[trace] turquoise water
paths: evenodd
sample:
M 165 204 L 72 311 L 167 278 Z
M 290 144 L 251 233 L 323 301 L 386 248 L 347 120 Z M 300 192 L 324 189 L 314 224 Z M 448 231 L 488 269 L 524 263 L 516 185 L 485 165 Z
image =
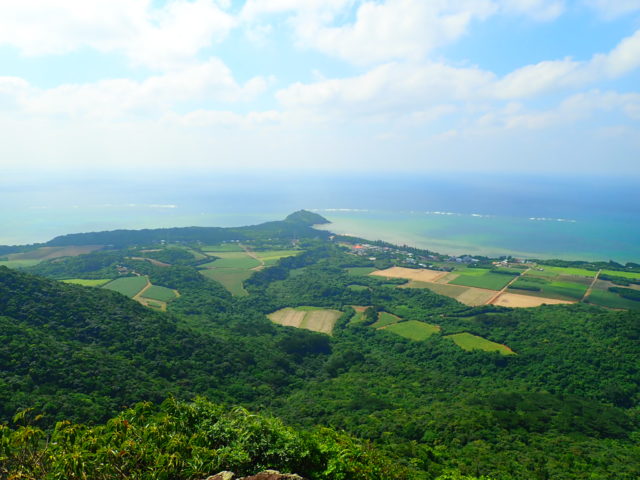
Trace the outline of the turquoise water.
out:
M 67 233 L 125 228 L 147 228 L 181 226 L 239 226 L 282 218 L 293 211 L 303 208 L 317 211 L 333 222 L 328 228 L 332 231 L 416 246 L 450 254 L 516 255 L 529 257 L 629 261 L 640 262 L 640 192 L 638 179 L 569 178 L 459 175 L 451 176 L 353 174 L 338 176 L 333 175 L 255 174 L 151 175 L 147 172 L 134 178 L 111 175 L 66 177 L 62 175 L 23 179 L 0 179 L 0 244 L 20 244 L 46 241 L 55 236 Z

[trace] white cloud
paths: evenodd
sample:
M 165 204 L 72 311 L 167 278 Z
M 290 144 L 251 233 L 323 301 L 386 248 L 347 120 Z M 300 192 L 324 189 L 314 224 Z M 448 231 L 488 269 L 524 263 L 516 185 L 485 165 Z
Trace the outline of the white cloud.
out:
M 562 60 L 540 62 L 540 63 L 523 67 L 507 75 L 498 82 L 495 87 L 495 96 L 499 98 L 521 98 L 536 95 L 548 91 L 571 87 L 579 87 L 605 79 L 618 78 L 640 67 L 640 29 L 632 35 L 624 39 L 609 53 L 595 55 L 588 61 L 576 61 L 569 58 Z
M 163 121 L 169 124 L 177 124 L 184 127 L 208 127 L 249 128 L 254 126 L 275 125 L 280 124 L 283 119 L 283 113 L 276 111 L 251 112 L 245 115 L 230 111 L 197 110 L 181 115 L 173 113 L 166 116 Z
M 8 45 L 18 48 L 24 55 L 33 56 L 51 54 L 62 54 L 88 47 L 104 52 L 121 52 L 134 62 L 149 67 L 162 69 L 174 67 L 189 62 L 200 50 L 225 37 L 235 23 L 234 18 L 228 14 L 213 0 L 169 0 L 162 8 L 154 8 L 151 0 L 3 0 L 0 4 L 0 45 Z
M 0 77 L 0 95 L 12 100 L 21 111 L 38 115 L 62 115 L 103 119 L 108 118 L 115 119 L 133 114 L 161 113 L 171 111 L 185 102 L 204 101 L 237 102 L 250 100 L 265 90 L 268 81 L 261 77 L 256 77 L 243 84 L 237 83 L 229 69 L 218 59 L 213 58 L 206 62 L 183 69 L 148 78 L 140 82 L 127 79 L 115 79 L 86 84 L 68 84 L 49 89 L 40 89 L 32 86 L 23 80 L 11 77 Z
M 310 84 L 297 83 L 279 91 L 276 96 L 285 108 L 322 111 L 333 114 L 352 116 L 387 114 L 402 114 L 421 110 L 447 100 L 465 100 L 475 98 L 477 90 L 486 89 L 495 78 L 492 73 L 473 68 L 456 68 L 437 63 L 420 65 L 395 63 L 389 63 L 377 67 L 362 75 L 353 78 L 323 80 Z
M 640 10 L 640 0 L 586 0 L 587 4 L 598 11 L 604 18 L 611 19 Z
M 522 105 L 511 105 L 504 109 L 484 116 L 479 119 L 478 125 L 512 129 L 542 129 L 570 125 L 574 126 L 579 123 L 593 118 L 596 113 L 616 113 L 632 120 L 640 120 L 640 94 L 634 93 L 602 92 L 597 90 L 571 95 L 555 107 L 541 111 L 526 111 Z
M 503 11 L 507 13 L 523 14 L 529 16 L 538 21 L 549 21 L 554 20 L 560 16 L 565 10 L 565 5 L 563 0 L 501 0 L 501 6 Z

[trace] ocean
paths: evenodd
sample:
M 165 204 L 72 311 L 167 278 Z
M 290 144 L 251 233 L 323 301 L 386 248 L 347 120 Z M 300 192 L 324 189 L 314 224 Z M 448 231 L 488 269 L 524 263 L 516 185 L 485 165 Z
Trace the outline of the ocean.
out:
M 148 228 L 182 226 L 238 226 L 279 219 L 296 210 L 304 208 L 320 213 L 333 223 L 324 227 L 334 232 L 410 245 L 450 254 L 509 255 L 527 257 L 640 262 L 640 182 L 634 178 L 570 177 L 460 174 L 454 175 L 417 175 L 354 173 L 341 175 L 279 172 L 264 174 L 166 174 L 146 172 L 134 175 L 53 175 L 38 177 L 15 177 L 0 181 L 0 244 L 9 245 L 42 242 L 61 234 L 127 228 Z

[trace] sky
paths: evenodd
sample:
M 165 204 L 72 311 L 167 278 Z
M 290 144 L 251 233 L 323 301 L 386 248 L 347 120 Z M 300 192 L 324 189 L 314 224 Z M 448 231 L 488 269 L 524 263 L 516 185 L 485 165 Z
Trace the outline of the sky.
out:
M 640 177 L 640 0 L 38 0 L 1 0 L 0 5 L 0 163 L 6 177 L 32 172 L 78 175 L 93 172 L 149 174 L 161 172 L 291 171 L 322 172 L 455 172 L 618 175 L 629 178 Z

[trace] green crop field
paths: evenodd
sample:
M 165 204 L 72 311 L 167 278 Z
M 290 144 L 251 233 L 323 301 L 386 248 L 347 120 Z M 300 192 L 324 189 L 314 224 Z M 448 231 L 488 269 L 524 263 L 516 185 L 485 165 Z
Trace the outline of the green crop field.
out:
M 143 293 L 143 297 L 147 299 L 155 300 L 163 302 L 168 302 L 177 298 L 176 293 L 171 289 L 165 287 L 153 285 Z
M 482 337 L 476 336 L 466 332 L 464 333 L 450 335 L 443 337 L 451 340 L 462 349 L 467 351 L 478 350 L 482 350 L 488 352 L 493 352 L 497 351 L 503 355 L 511 355 L 515 354 L 509 347 L 488 340 Z
M 373 272 L 377 270 L 375 267 L 348 267 L 350 268 L 346 268 L 347 273 L 351 275 L 360 276 L 366 276 Z
M 138 294 L 148 283 L 147 277 L 141 276 L 131 277 L 119 278 L 104 285 L 103 288 L 119 292 L 131 298 Z
M 0 266 L 5 266 L 9 268 L 15 269 L 28 267 L 36 265 L 41 262 L 41 260 L 31 259 L 23 259 L 19 260 L 10 260 L 0 261 Z
M 537 274 L 544 273 L 556 275 L 572 275 L 590 277 L 594 277 L 597 272 L 578 268 L 566 267 L 561 267 L 541 265 L 540 267 L 544 269 L 543 272 L 535 271 L 531 274 Z
M 348 289 L 354 291 L 365 291 L 369 290 L 369 287 L 362 285 L 353 284 L 347 286 Z
M 244 269 L 220 268 L 218 269 L 208 269 L 200 270 L 200 273 L 206 277 L 216 281 L 223 285 L 233 296 L 245 296 L 249 293 L 243 288 L 243 282 L 250 277 L 252 273 L 250 270 Z
M 74 284 L 83 286 L 98 287 L 102 286 L 111 281 L 111 279 L 67 279 L 62 281 L 65 283 Z
M 200 266 L 203 268 L 222 268 L 245 269 L 249 269 L 257 267 L 261 265 L 259 261 L 243 252 L 228 252 L 224 253 L 216 252 L 216 256 L 221 258 Z
M 263 262 L 266 267 L 272 266 L 276 264 L 280 259 L 297 255 L 303 252 L 300 250 L 272 250 L 268 251 L 258 251 L 252 252 L 257 258 Z
M 593 304 L 605 307 L 617 309 L 631 309 L 636 310 L 640 309 L 640 302 L 621 297 L 621 296 L 613 292 L 593 289 L 588 298 L 587 297 L 587 302 Z
M 488 289 L 493 290 L 501 290 L 515 277 L 510 275 L 493 273 L 489 271 L 485 271 L 485 273 L 478 275 L 477 274 L 469 275 L 466 272 L 453 280 L 449 284 Z M 466 271 L 477 270 L 481 270 L 479 269 L 469 269 Z
M 600 273 L 609 275 L 614 276 L 622 277 L 630 279 L 640 279 L 640 273 L 635 272 L 617 271 L 608 270 L 604 270 Z
M 509 289 L 510 292 L 519 294 L 549 298 L 563 300 L 581 300 L 588 288 L 588 282 L 584 282 L 580 280 L 581 283 L 566 281 L 554 280 L 526 276 L 517 280 Z M 529 287 L 541 289 L 537 291 L 528 290 Z
M 377 321 L 370 326 L 374 328 L 379 328 L 387 326 L 401 321 L 401 318 L 395 315 L 391 314 L 387 312 L 379 312 Z
M 455 268 L 455 273 L 457 273 L 463 275 L 476 277 L 478 276 L 482 276 L 490 272 L 491 270 L 490 269 L 480 268 L 458 267 Z
M 205 252 L 240 252 L 244 251 L 243 248 L 236 243 L 227 243 L 223 244 L 205 246 L 203 246 L 199 249 Z
M 388 326 L 385 330 L 415 341 L 423 341 L 440 331 L 440 326 L 430 324 L 423 322 L 411 320 L 404 322 L 396 323 Z

